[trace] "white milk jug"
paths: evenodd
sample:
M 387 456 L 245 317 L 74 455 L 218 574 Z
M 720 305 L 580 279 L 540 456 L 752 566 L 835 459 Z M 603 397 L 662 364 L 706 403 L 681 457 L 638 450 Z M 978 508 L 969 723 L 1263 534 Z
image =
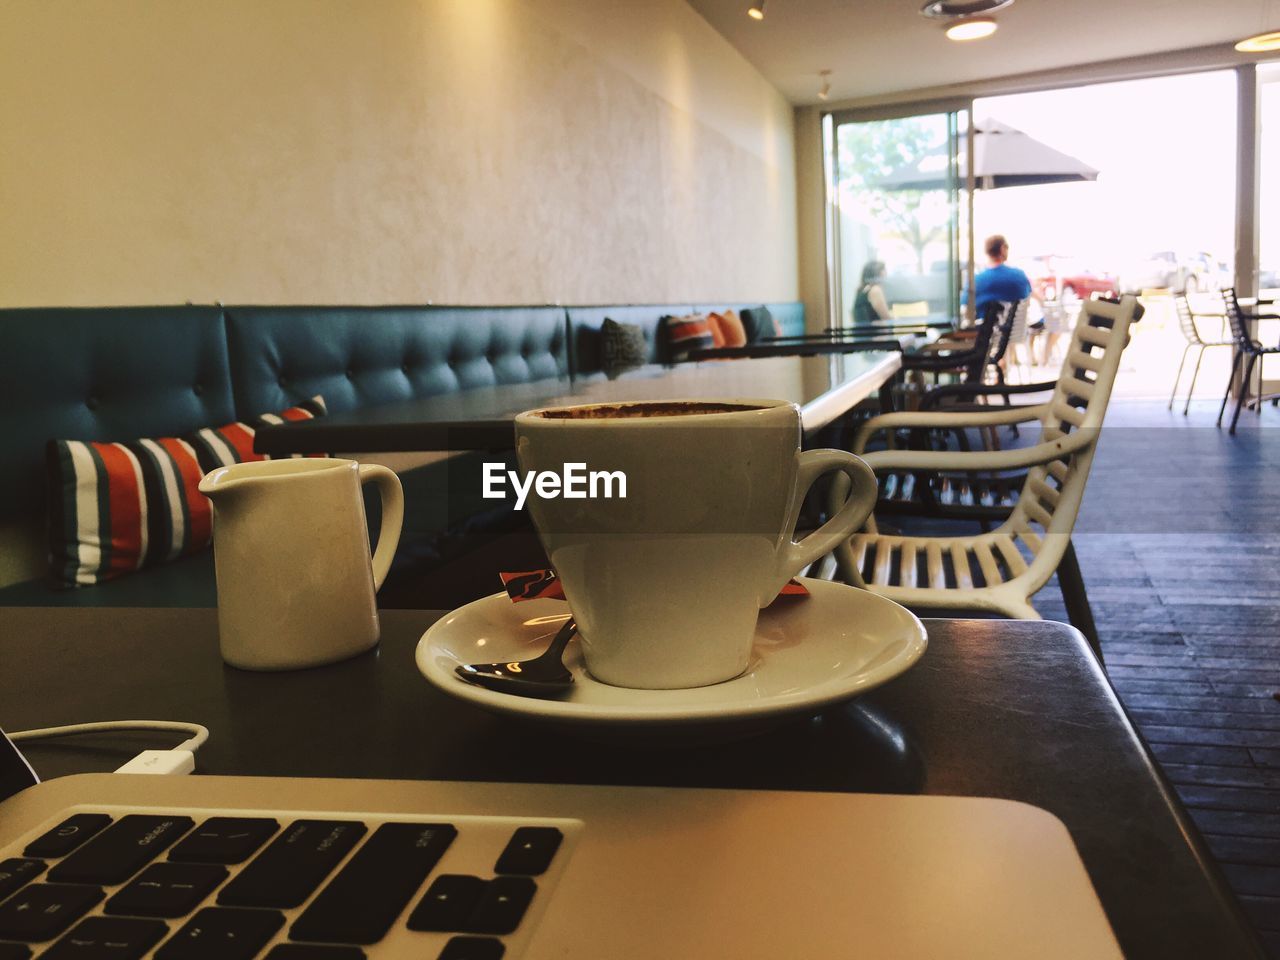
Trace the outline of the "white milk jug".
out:
M 403 517 L 403 495 L 399 478 L 389 468 L 342 459 L 314 458 L 250 462 L 215 469 L 203 478 L 198 489 L 212 501 L 220 647 L 224 661 L 236 667 L 255 670 L 281 670 L 313 666 L 341 660 L 373 648 L 380 635 L 375 593 L 387 575 L 400 536 Z M 361 486 L 369 480 L 377 484 L 382 500 L 382 523 L 376 553 L 371 557 Z

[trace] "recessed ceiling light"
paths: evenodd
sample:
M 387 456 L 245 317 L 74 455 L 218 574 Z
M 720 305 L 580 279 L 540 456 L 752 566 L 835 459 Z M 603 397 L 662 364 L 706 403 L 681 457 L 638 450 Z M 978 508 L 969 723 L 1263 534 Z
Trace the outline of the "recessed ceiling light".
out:
M 997 31 L 997 24 L 994 18 L 988 17 L 974 17 L 956 21 L 948 26 L 945 31 L 946 36 L 953 41 L 969 41 L 989 37 Z
M 765 0 L 761 0 L 747 9 L 747 15 L 753 19 L 759 21 L 763 20 L 765 16 Z
M 1240 52 L 1251 53 L 1260 53 L 1280 50 L 1280 30 L 1250 37 L 1235 43 L 1235 49 Z
M 1014 0 L 930 0 L 921 8 L 921 14 L 932 19 L 942 19 L 965 18 L 988 14 L 1013 4 Z

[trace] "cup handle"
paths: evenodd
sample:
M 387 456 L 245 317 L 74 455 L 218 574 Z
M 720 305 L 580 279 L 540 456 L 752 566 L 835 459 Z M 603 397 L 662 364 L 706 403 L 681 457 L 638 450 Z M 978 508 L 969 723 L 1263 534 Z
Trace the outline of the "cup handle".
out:
M 385 466 L 373 464 L 358 464 L 359 483 L 374 482 L 378 488 L 382 505 L 382 520 L 376 548 L 372 556 L 372 572 L 375 591 L 381 587 L 389 571 L 401 534 L 404 511 L 402 485 L 396 473 Z
M 830 449 L 800 452 L 795 496 L 790 513 L 791 528 L 779 553 L 773 587 L 761 601 L 761 606 L 767 606 L 791 578 L 806 566 L 835 549 L 841 541 L 853 535 L 863 524 L 874 508 L 878 495 L 878 486 L 874 472 L 862 459 L 848 452 Z M 821 475 L 832 471 L 842 471 L 851 481 L 851 492 L 841 508 L 818 529 L 798 542 L 794 540 L 794 527 L 802 503 L 814 481 Z

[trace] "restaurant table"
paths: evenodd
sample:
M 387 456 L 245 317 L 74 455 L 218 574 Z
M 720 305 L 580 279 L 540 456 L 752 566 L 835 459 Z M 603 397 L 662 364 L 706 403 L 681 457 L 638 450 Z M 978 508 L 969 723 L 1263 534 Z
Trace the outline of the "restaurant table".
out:
M 873 331 L 888 332 L 922 327 L 934 329 L 953 329 L 960 325 L 960 319 L 948 313 L 936 312 L 918 316 L 893 317 L 886 319 L 878 319 L 868 323 L 826 328 L 827 334 L 856 334 L 862 331 Z
M 263 427 L 256 432 L 255 450 L 272 456 L 340 451 L 381 452 L 510 449 L 514 443 L 513 418 L 521 411 L 542 407 L 649 400 L 750 398 L 788 400 L 799 404 L 806 434 L 829 424 L 886 385 L 902 365 L 899 352 L 855 352 L 813 357 L 781 357 L 667 365 L 649 364 L 611 378 L 602 373 L 456 391 L 400 402 L 370 406 L 333 416 Z
M 923 343 L 923 338 L 911 333 L 888 337 L 884 335 L 868 340 L 838 339 L 834 340 L 788 339 L 779 338 L 731 347 L 698 348 L 690 351 L 689 359 L 694 361 L 740 359 L 755 359 L 773 357 L 801 357 L 863 352 L 905 352 L 913 348 L 918 339 Z
M 891 337 L 932 332 L 937 334 L 956 329 L 960 321 L 948 315 L 931 315 L 926 317 L 893 319 L 842 327 L 827 327 L 821 333 L 787 334 L 761 338 L 757 343 L 818 341 L 819 342 L 844 339 L 865 339 L 877 337 Z
M 224 666 L 218 654 L 215 610 L 184 609 L 1 608 L 0 615 L 0 724 L 10 731 L 65 723 L 132 718 L 183 720 L 205 724 L 212 736 L 197 754 L 198 771 L 212 774 L 708 787 L 981 796 L 1022 801 L 1049 810 L 1066 824 L 1125 954 L 1130 958 L 1233 958 L 1265 955 L 1198 835 L 1126 714 L 1080 634 L 1064 624 L 1042 621 L 928 620 L 929 648 L 909 672 L 857 700 L 735 742 L 688 746 L 583 740 L 561 729 L 487 713 L 436 690 L 417 671 L 412 654 L 420 636 L 441 611 L 382 611 L 383 636 L 379 649 L 335 665 L 282 673 L 251 673 Z M 129 733 L 25 744 L 30 761 L 43 777 L 112 769 L 146 746 L 161 746 L 155 735 Z

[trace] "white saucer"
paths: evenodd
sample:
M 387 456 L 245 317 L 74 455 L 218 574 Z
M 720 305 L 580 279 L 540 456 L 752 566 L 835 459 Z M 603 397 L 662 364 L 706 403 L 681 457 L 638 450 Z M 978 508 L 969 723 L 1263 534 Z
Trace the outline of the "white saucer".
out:
M 564 661 L 576 679 L 572 692 L 554 699 L 529 698 L 497 692 L 462 681 L 453 671 L 460 664 L 528 659 L 541 653 L 570 612 L 565 601 L 545 599 L 514 603 L 502 592 L 458 608 L 434 624 L 418 643 L 415 660 L 424 676 L 444 693 L 500 713 L 572 724 L 645 726 L 753 721 L 814 713 L 887 682 L 915 664 L 928 644 L 922 622 L 900 605 L 866 591 L 841 584 L 805 578 L 810 597 L 783 598 L 759 615 L 751 664 L 746 673 L 730 681 L 702 687 L 673 690 L 650 690 L 616 687 L 597 681 L 586 671 L 578 642 L 570 642 Z

